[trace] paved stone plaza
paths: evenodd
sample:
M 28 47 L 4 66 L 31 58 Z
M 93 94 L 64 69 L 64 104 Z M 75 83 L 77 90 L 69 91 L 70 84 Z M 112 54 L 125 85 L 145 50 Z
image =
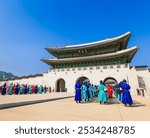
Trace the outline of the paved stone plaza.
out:
M 63 120 L 71 121 L 75 120 L 76 121 L 97 121 L 95 120 L 104 121 L 150 121 L 150 97 L 133 96 L 134 102 L 134 103 L 133 107 L 126 107 L 119 102 L 116 98 L 111 99 L 107 105 L 101 105 L 97 102 L 97 98 L 92 101 L 85 103 L 78 104 L 74 102 L 73 98 L 70 98 L 52 101 L 29 105 L 25 106 L 21 106 L 13 108 L 3 109 L 0 110 L 0 120 L 3 121 L 12 121 L 12 120 L 16 121 L 29 120 L 33 121 L 37 120 L 42 121 L 46 120 L 53 121 L 65 121 Z M 24 95 L 0 96 L 0 98 L 1 104 L 10 103 L 10 99 L 13 102 L 28 101 L 32 100 L 62 97 L 68 97 L 72 95 L 73 94 L 63 93 L 55 93 L 51 94 L 33 95 L 22 96 Z

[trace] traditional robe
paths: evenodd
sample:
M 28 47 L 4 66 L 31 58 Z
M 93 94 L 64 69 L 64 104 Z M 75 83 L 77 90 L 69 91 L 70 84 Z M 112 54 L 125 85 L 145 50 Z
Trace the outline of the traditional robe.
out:
M 2 90 L 1 94 L 4 95 L 6 94 L 6 83 L 2 86 Z
M 24 93 L 27 94 L 28 92 L 28 88 L 26 84 L 24 87 Z
M 44 89 L 44 93 L 48 92 L 47 91 L 47 87 L 45 85 Z
M 88 99 L 87 92 L 86 93 L 87 89 L 87 88 L 85 84 L 84 83 L 81 87 L 81 96 L 83 100 L 87 100 Z
M 122 103 L 125 104 L 132 104 L 133 102 L 132 98 L 130 94 L 130 90 L 129 92 L 130 88 L 129 84 L 128 84 L 125 82 L 123 82 L 120 87 L 122 88 Z
M 106 103 L 108 100 L 108 96 L 107 91 L 106 93 L 107 88 L 104 84 L 100 83 L 98 86 L 98 92 L 99 90 L 98 97 L 98 101 L 101 103 Z
M 35 94 L 37 94 L 38 90 L 38 86 L 36 84 L 34 91 Z
M 24 87 L 25 86 L 21 85 L 19 90 L 19 94 L 24 94 Z
M 15 93 L 16 89 L 16 85 L 14 83 L 13 87 L 13 91 L 12 89 L 13 94 L 17 94 Z
M 42 85 L 40 85 L 38 93 L 39 92 L 41 95 L 42 93 L 43 88 Z
M 93 99 L 93 90 L 94 92 L 93 87 L 91 84 L 89 87 L 89 94 L 91 99 Z
M 12 95 L 13 88 L 13 84 L 11 83 L 9 87 L 9 89 L 8 94 L 11 95 Z
M 15 94 L 18 94 L 19 92 L 19 87 L 21 87 L 17 84 L 15 87 Z
M 80 82 L 77 82 L 75 85 L 75 92 L 76 90 L 75 95 L 75 101 L 77 102 L 81 102 L 82 101 L 81 92 L 81 86 L 82 86 Z
M 32 94 L 32 86 L 30 84 L 28 93 L 31 94 Z
M 108 93 L 108 97 L 111 98 L 113 97 L 113 90 L 111 85 L 108 85 L 107 87 Z
M 88 100 L 91 99 L 89 89 L 90 85 L 86 83 L 86 85 L 85 85 L 87 89 L 86 92 L 87 94 Z
M 115 89 L 116 97 L 121 101 L 122 100 L 122 96 L 121 83 L 117 85 Z
M 36 86 L 32 85 L 32 93 L 36 92 L 35 91 L 35 87 Z
M 10 88 L 10 86 L 9 84 L 6 88 L 6 93 L 8 93 Z

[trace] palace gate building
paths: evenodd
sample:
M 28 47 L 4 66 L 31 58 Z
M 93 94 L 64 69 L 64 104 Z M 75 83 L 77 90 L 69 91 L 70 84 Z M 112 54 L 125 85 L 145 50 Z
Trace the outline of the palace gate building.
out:
M 49 47 L 45 48 L 49 53 L 56 58 L 51 59 L 47 58 L 40 59 L 51 67 L 46 73 L 34 75 L 18 77 L 18 78 L 7 80 L 7 84 L 12 82 L 15 83 L 37 85 L 35 84 L 41 85 L 45 85 L 52 88 L 56 92 L 70 92 L 74 93 L 74 88 L 76 81 L 80 80 L 82 82 L 87 79 L 93 84 L 98 85 L 101 79 L 106 83 L 110 83 L 114 85 L 118 83 L 124 79 L 131 85 L 131 90 L 132 94 L 136 94 L 138 88 L 143 88 L 148 94 L 150 91 L 150 83 L 149 85 L 150 75 L 149 68 L 146 66 L 130 66 L 131 62 L 139 48 L 136 46 L 129 48 L 127 47 L 128 43 L 131 34 L 132 33 L 128 32 L 124 34 L 116 37 L 103 40 L 89 43 L 75 45 L 71 45 L 63 47 Z

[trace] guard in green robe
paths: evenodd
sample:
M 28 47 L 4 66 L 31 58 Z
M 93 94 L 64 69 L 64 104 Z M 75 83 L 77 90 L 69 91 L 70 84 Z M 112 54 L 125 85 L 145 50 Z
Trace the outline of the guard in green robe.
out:
M 86 93 L 87 89 L 85 82 L 81 87 L 81 94 L 82 100 L 87 101 L 88 100 L 87 91 Z
M 39 92 L 41 95 L 42 93 L 43 88 L 42 85 L 40 85 L 38 93 Z
M 95 88 L 96 89 L 94 85 L 92 83 L 92 89 L 91 87 L 92 90 L 92 94 L 94 98 L 95 96 L 95 90 L 96 92 Z
M 11 82 L 10 87 L 8 93 L 10 95 L 12 95 L 13 85 Z
M 90 83 L 89 90 L 90 98 L 93 99 L 93 88 L 91 84 Z
M 31 94 L 32 94 L 32 87 L 33 86 L 29 85 L 29 89 L 28 93 Z
M 19 94 L 23 94 L 24 92 L 24 86 L 22 84 L 20 87 Z
M 107 88 L 103 82 L 101 80 L 100 83 L 98 86 L 98 93 L 99 91 L 98 96 L 98 101 L 101 103 L 99 104 L 103 103 L 106 104 L 108 100 Z

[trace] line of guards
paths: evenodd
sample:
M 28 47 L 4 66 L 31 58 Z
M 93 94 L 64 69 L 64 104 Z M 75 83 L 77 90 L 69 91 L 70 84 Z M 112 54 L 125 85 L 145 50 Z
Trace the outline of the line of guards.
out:
M 18 95 L 19 94 L 31 94 L 35 93 L 33 94 L 41 93 L 39 94 L 46 93 L 48 89 L 46 86 L 44 88 L 41 84 L 40 86 L 36 85 L 27 85 L 21 84 L 23 85 L 16 84 L 16 85 L 12 83 L 9 85 L 8 86 L 5 82 L 1 87 L 0 85 L 0 92 L 2 95 L 6 95 L 6 94 L 10 95 L 14 94 Z
M 109 84 L 105 85 L 101 80 L 98 86 L 96 86 L 92 84 L 90 84 L 89 80 L 85 80 L 82 85 L 80 81 L 78 81 L 75 85 L 75 101 L 78 103 L 85 102 L 91 100 L 95 97 L 97 97 L 100 104 L 107 104 L 108 100 L 113 97 L 113 95 L 119 99 L 125 106 L 130 105 L 128 106 L 132 106 L 133 102 L 132 98 L 130 94 L 130 88 L 131 88 L 129 84 L 128 85 L 126 80 L 124 80 L 122 81 L 113 88 L 111 84 Z

